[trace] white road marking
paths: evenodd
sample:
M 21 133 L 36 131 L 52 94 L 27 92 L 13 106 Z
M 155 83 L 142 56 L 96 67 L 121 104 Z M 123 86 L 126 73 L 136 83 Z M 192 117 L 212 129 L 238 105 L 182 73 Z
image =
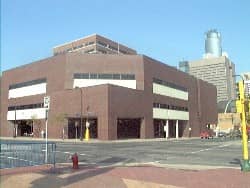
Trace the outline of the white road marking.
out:
M 65 151 L 66 152 L 60 151 L 55 151 L 58 153 L 70 154 L 71 155 L 75 154 L 75 152 L 71 153 L 73 152 L 69 152 Z M 83 154 L 77 154 L 83 156 L 87 154 L 81 153 Z
M 190 152 L 188 152 L 192 154 L 199 153 L 205 151 L 213 150 L 213 149 L 227 147 L 233 144 L 223 144 L 225 145 L 221 145 L 209 148 L 203 149 L 196 151 Z
M 74 154 L 75 153 L 68 152 L 56 151 L 58 153 L 70 154 Z
M 0 157 L 2 158 L 6 158 L 16 160 L 23 161 L 35 164 L 39 164 L 39 163 L 32 161 L 28 160 L 15 157 L 1 156 Z

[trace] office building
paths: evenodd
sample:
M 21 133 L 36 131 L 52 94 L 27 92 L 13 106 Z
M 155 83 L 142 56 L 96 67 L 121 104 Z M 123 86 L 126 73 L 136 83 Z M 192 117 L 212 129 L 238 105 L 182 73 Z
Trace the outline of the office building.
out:
M 48 113 L 48 138 L 79 138 L 85 131 L 86 125 L 90 125 L 90 137 L 105 140 L 136 138 L 180 137 L 199 136 L 200 132 L 206 128 L 208 124 L 217 124 L 216 99 L 216 89 L 213 85 L 182 72 L 176 69 L 144 55 L 131 54 L 85 53 L 77 51 L 59 53 L 54 51 L 55 55 L 51 57 L 3 72 L 2 79 L 1 112 L 1 136 L 28 136 L 41 137 L 41 132 L 45 130 L 45 121 L 46 115 L 44 105 L 44 96 L 50 96 L 50 105 Z

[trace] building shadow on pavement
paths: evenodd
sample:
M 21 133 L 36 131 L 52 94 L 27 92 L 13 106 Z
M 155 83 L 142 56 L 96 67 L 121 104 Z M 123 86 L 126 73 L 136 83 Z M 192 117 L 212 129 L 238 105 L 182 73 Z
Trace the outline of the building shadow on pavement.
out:
M 81 167 L 77 170 L 73 170 L 73 169 L 69 171 L 69 167 L 67 168 L 62 169 L 58 170 L 51 170 L 46 172 L 42 172 L 43 177 L 35 180 L 31 182 L 32 188 L 36 188 L 53 187 L 57 188 L 58 187 L 70 186 L 72 184 L 77 183 L 86 179 L 103 174 L 113 169 L 111 168 L 103 168 L 87 167 L 79 166 Z
M 82 165 L 79 165 L 79 169 L 72 169 L 72 166 L 68 165 L 67 166 L 59 165 L 58 165 L 54 168 L 40 172 L 41 175 L 43 175 L 42 177 L 37 179 L 32 182 L 31 181 L 32 188 L 54 187 L 58 187 L 71 186 L 69 185 L 80 183 L 80 182 L 93 177 L 104 174 L 112 170 L 114 168 L 111 166 L 116 164 L 117 163 L 122 162 L 126 159 L 117 157 L 116 158 L 112 157 L 108 158 L 104 161 L 99 162 L 103 164 L 107 163 L 106 167 Z M 118 182 L 123 184 L 122 180 L 121 182 Z M 123 187 L 126 187 L 125 183 Z M 98 182 L 99 184 L 102 182 Z

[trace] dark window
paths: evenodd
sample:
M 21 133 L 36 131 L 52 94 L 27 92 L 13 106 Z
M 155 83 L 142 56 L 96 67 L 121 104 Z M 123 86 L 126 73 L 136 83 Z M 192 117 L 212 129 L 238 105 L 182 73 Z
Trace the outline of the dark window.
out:
M 89 53 L 94 51 L 94 49 L 88 49 L 90 50 L 86 50 L 85 53 Z
M 98 77 L 100 79 L 112 79 L 112 74 L 99 74 Z
M 188 108 L 186 107 L 184 107 L 172 105 L 167 104 L 153 103 L 153 108 L 169 109 L 173 110 L 184 111 L 188 111 Z
M 38 79 L 25 82 L 14 84 L 11 85 L 10 84 L 9 89 L 14 89 L 23 87 L 28 86 L 34 85 L 37 84 L 46 83 L 46 78 L 40 78 L 42 79 Z
M 121 75 L 119 74 L 113 74 L 113 79 L 116 80 L 120 80 L 121 79 Z
M 94 41 L 92 41 L 87 44 L 90 45 L 94 44 Z
M 135 75 L 133 74 L 121 74 L 121 79 L 124 80 L 135 80 Z
M 78 46 L 76 47 L 78 48 L 82 48 L 83 46 L 83 44 L 82 44 Z
M 74 79 L 89 79 L 89 73 L 75 73 L 74 75 Z
M 153 103 L 153 107 L 156 108 L 160 108 L 160 104 L 158 103 Z
M 39 108 L 43 108 L 43 103 L 38 103 L 34 104 L 30 104 L 24 105 L 14 106 L 10 106 L 8 107 L 8 111 L 20 110 L 31 109 Z
M 8 111 L 12 111 L 15 110 L 15 106 L 9 106 L 8 109 Z
M 107 44 L 103 42 L 99 41 L 97 43 L 102 46 L 105 47 L 107 46 Z
M 94 73 L 91 73 L 90 75 L 90 79 L 97 79 L 98 77 L 98 75 Z
M 187 88 L 177 85 L 177 84 L 165 81 L 155 78 L 153 78 L 153 83 L 154 83 L 166 86 L 171 88 L 176 89 L 183 91 L 187 91 Z
M 116 73 L 112 74 L 106 73 L 102 74 L 94 73 L 74 73 L 73 78 L 76 79 L 90 79 L 88 78 L 93 79 L 106 79 L 121 80 L 119 79 L 126 80 L 135 80 L 135 75 L 133 74 L 118 74 Z
M 107 54 L 107 52 L 103 50 L 99 49 L 97 51 L 103 54 Z
M 115 47 L 111 46 L 108 47 L 113 50 L 117 51 L 119 50 Z
M 127 54 L 127 52 L 123 50 L 120 50 L 118 51 L 124 54 Z

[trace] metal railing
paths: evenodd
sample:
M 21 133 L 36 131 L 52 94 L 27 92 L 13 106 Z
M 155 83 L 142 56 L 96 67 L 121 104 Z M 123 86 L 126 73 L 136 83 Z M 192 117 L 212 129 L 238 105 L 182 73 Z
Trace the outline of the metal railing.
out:
M 28 166 L 32 166 L 46 164 L 45 162 L 46 154 L 45 147 L 46 149 L 46 143 L 42 142 L 22 142 L 2 141 L 1 139 L 0 161 L 1 159 L 0 167 L 1 169 L 6 168 L 11 168 Z M 56 149 L 56 144 L 53 142 L 48 142 L 48 149 L 47 164 L 51 164 L 55 165 L 56 161 L 55 157 Z

